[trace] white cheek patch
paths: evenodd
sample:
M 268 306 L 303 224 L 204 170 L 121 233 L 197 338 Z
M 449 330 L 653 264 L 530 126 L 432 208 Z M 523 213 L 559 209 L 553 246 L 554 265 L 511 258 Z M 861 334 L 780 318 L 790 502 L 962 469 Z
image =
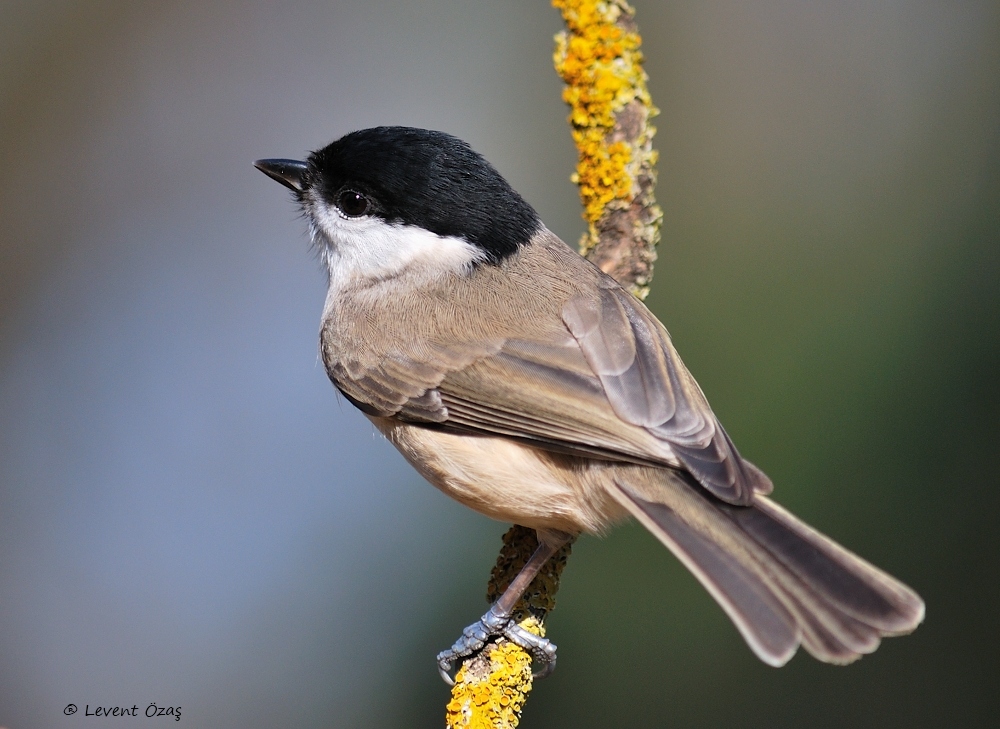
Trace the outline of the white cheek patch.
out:
M 329 271 L 331 288 L 336 288 L 352 280 L 382 280 L 403 274 L 423 275 L 435 278 L 465 272 L 474 264 L 485 259 L 485 253 L 475 246 L 462 238 L 437 235 L 419 227 L 388 223 L 377 217 L 348 218 L 321 202 L 314 201 L 308 209 L 313 221 L 313 234 Z

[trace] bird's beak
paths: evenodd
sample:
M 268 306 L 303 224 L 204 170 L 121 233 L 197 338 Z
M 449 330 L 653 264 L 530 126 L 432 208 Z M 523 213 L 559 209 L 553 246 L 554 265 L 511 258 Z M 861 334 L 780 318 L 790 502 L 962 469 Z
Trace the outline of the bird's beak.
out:
M 297 193 L 304 192 L 304 180 L 307 169 L 307 164 L 301 161 L 288 159 L 262 159 L 254 162 L 255 167 L 266 175 Z

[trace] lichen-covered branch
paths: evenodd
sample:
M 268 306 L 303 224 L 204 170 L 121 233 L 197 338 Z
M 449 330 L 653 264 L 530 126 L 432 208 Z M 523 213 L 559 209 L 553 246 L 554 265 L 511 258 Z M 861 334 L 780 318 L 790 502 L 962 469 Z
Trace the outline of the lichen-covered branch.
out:
M 569 119 L 580 159 L 572 179 L 578 184 L 588 230 L 580 241 L 580 252 L 642 299 L 648 292 L 662 212 L 653 199 L 656 153 L 651 146 L 655 130 L 648 122 L 657 112 L 651 102 L 641 64 L 640 39 L 631 6 L 623 0 L 551 0 L 562 14 L 568 30 L 556 35 L 555 68 L 566 83 L 564 98 L 571 108 Z M 532 686 L 531 658 L 524 650 L 502 637 L 465 662 L 457 674 L 446 716 L 448 728 L 514 729 Z M 514 610 L 514 620 L 527 630 L 543 636 L 545 616 L 553 609 L 560 576 L 571 549 L 568 543 L 547 562 Z M 534 530 L 514 525 L 504 536 L 504 545 L 491 576 L 486 600 L 494 603 L 538 546 Z
M 456 676 L 447 710 L 447 727 L 504 728 L 517 726 L 523 705 L 532 686 L 531 658 L 523 649 L 503 637 L 478 654 L 466 660 Z M 571 543 L 561 548 L 544 566 L 532 582 L 513 611 L 513 619 L 522 627 L 538 635 L 545 636 L 544 621 L 547 613 L 553 609 L 560 576 L 571 549 Z M 514 525 L 503 537 L 503 546 L 492 572 L 487 591 L 487 601 L 491 604 L 497 600 L 537 548 L 538 541 L 534 530 Z
M 580 252 L 642 299 L 648 293 L 662 213 L 654 198 L 656 151 L 651 148 L 655 129 L 648 121 L 659 112 L 652 104 L 642 66 L 641 41 L 634 17 L 634 10 L 625 0 L 553 0 L 553 5 L 561 10 L 568 29 L 556 36 L 555 68 L 566 83 L 562 97 L 571 107 L 569 119 L 579 158 L 573 180 L 578 183 L 588 229 L 580 241 Z

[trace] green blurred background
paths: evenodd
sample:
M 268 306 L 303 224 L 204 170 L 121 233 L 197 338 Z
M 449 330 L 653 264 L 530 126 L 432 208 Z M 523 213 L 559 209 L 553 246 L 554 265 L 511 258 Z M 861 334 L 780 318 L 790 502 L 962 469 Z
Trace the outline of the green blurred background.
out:
M 575 161 L 550 55 L 560 17 L 544 2 L 96 2 L 0 0 L 0 457 L 0 725 L 9 728 L 103 726 L 101 719 L 62 716 L 64 705 L 181 705 L 188 727 L 441 726 L 447 696 L 432 657 L 484 608 L 485 583 L 505 527 L 463 510 L 422 482 L 333 391 L 316 361 L 316 331 L 325 283 L 289 199 L 249 165 L 257 157 L 299 156 L 355 128 L 391 123 L 440 128 L 464 138 L 496 164 L 558 234 L 574 242 L 583 228 L 569 174 Z M 636 2 L 657 118 L 663 237 L 650 300 L 739 448 L 774 478 L 777 499 L 801 517 L 916 588 L 928 603 L 925 625 L 847 668 L 822 665 L 803 654 L 779 671 L 757 662 L 722 613 L 667 551 L 635 525 L 577 542 L 549 628 L 560 649 L 560 669 L 534 690 L 523 726 L 831 727 L 992 726 L 999 712 L 1000 483 L 994 464 L 1000 442 L 1000 12 L 995 2 Z

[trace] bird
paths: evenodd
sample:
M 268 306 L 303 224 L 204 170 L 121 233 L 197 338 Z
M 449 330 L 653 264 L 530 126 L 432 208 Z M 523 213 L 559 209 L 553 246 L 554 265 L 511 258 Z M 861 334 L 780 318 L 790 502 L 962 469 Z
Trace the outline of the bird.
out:
M 504 593 L 437 658 L 438 670 L 450 684 L 452 666 L 502 635 L 527 649 L 545 676 L 555 667 L 556 646 L 513 623 L 513 607 L 538 571 L 560 547 L 580 534 L 603 534 L 627 518 L 637 519 L 687 567 L 726 613 L 757 658 L 772 666 L 783 666 L 801 646 L 820 661 L 844 665 L 876 649 L 882 637 L 910 633 L 924 620 L 924 602 L 912 589 L 799 520 L 770 497 L 774 485 L 765 473 L 740 454 L 679 356 L 664 325 L 638 299 L 545 227 L 538 214 L 485 158 L 451 134 L 409 127 L 383 126 L 351 132 L 302 159 L 259 159 L 254 165 L 292 191 L 329 278 L 321 322 L 320 351 L 328 378 L 426 480 L 457 501 L 488 517 L 535 530 L 540 545 Z

